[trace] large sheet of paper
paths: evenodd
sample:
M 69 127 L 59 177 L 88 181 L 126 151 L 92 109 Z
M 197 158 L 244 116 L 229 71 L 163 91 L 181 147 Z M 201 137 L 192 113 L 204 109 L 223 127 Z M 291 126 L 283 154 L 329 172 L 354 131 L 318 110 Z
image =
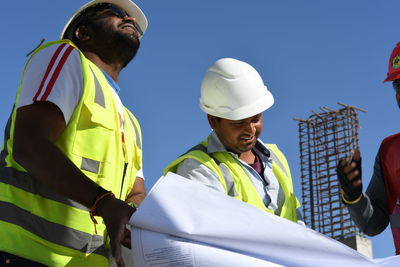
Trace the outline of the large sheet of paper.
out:
M 207 187 L 169 172 L 165 177 L 161 177 L 149 193 L 147 197 L 130 221 L 132 228 L 132 250 L 135 267 L 156 266 L 160 267 L 173 266 L 197 266 L 201 267 L 218 266 L 305 266 L 309 267 L 316 266 L 364 266 L 400 266 L 400 257 L 395 256 L 382 259 L 370 259 L 339 242 L 303 226 L 270 214 Z

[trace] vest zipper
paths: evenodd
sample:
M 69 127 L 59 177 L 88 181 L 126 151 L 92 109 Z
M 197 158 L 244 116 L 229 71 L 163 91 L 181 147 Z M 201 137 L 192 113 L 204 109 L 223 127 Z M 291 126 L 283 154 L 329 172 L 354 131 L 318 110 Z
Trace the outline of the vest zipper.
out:
M 122 192 L 124 184 L 124 181 L 125 177 L 128 164 L 128 163 L 125 162 L 124 165 L 124 169 L 122 179 L 121 187 L 120 191 L 120 195 L 119 199 L 122 199 Z

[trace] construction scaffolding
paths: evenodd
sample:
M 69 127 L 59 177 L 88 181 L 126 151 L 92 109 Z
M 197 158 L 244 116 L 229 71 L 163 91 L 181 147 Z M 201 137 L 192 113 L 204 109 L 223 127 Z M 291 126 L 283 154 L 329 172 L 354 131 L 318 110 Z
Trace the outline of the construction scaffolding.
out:
M 311 228 L 336 240 L 341 240 L 356 236 L 365 237 L 359 231 L 352 220 L 346 208 L 341 201 L 339 193 L 340 189 L 336 173 L 337 162 L 341 159 L 351 156 L 352 151 L 358 147 L 358 129 L 360 128 L 357 111 L 366 112 L 359 108 L 339 103 L 343 107 L 338 110 L 333 110 L 326 107 L 321 107 L 322 112 L 318 113 L 314 112 L 307 120 L 297 119 L 299 128 L 302 198 L 303 214 L 306 225 Z

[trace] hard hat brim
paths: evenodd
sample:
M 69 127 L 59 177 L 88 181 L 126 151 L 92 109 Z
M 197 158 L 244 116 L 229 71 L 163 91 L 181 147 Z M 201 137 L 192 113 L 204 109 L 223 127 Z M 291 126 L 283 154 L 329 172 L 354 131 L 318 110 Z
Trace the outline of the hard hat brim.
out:
M 147 18 L 146 17 L 142 10 L 133 2 L 129 0 L 93 0 L 80 8 L 74 13 L 65 25 L 61 33 L 60 38 L 64 40 L 66 31 L 71 23 L 86 9 L 96 4 L 101 3 L 109 3 L 117 6 L 121 8 L 126 11 L 128 15 L 135 18 L 136 22 L 140 27 L 143 33 L 146 31 L 148 24 Z
M 400 79 L 400 70 L 392 73 L 390 74 L 392 75 L 388 75 L 388 77 L 383 81 L 384 83 L 387 82 L 397 80 L 395 79 Z
M 269 108 L 274 104 L 274 98 L 270 91 L 266 90 L 262 97 L 259 98 L 257 102 L 244 106 L 234 110 L 227 110 L 226 107 L 222 109 L 216 110 L 214 106 L 214 108 L 208 108 L 207 106 L 200 102 L 200 108 L 206 113 L 218 117 L 231 120 L 240 120 L 248 118 L 254 116 L 263 112 Z

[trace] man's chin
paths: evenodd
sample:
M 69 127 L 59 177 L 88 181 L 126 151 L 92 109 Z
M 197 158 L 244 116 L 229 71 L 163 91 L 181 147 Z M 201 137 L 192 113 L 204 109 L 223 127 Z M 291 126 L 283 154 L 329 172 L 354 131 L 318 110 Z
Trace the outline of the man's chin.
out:
M 132 36 L 130 39 L 130 37 L 125 39 L 125 44 L 122 48 L 121 46 L 120 49 L 124 49 L 123 57 L 124 59 L 124 67 L 135 57 L 140 47 L 140 41 L 138 40 L 133 40 L 133 38 L 137 38 Z
M 241 153 L 249 152 L 250 151 L 254 148 L 255 144 L 252 143 L 247 145 L 243 145 L 239 147 L 238 148 L 238 149 L 240 152 Z
M 252 140 L 243 144 L 242 146 L 246 149 L 250 150 L 253 149 L 254 146 L 256 145 L 257 139 L 253 139 L 255 140 Z

